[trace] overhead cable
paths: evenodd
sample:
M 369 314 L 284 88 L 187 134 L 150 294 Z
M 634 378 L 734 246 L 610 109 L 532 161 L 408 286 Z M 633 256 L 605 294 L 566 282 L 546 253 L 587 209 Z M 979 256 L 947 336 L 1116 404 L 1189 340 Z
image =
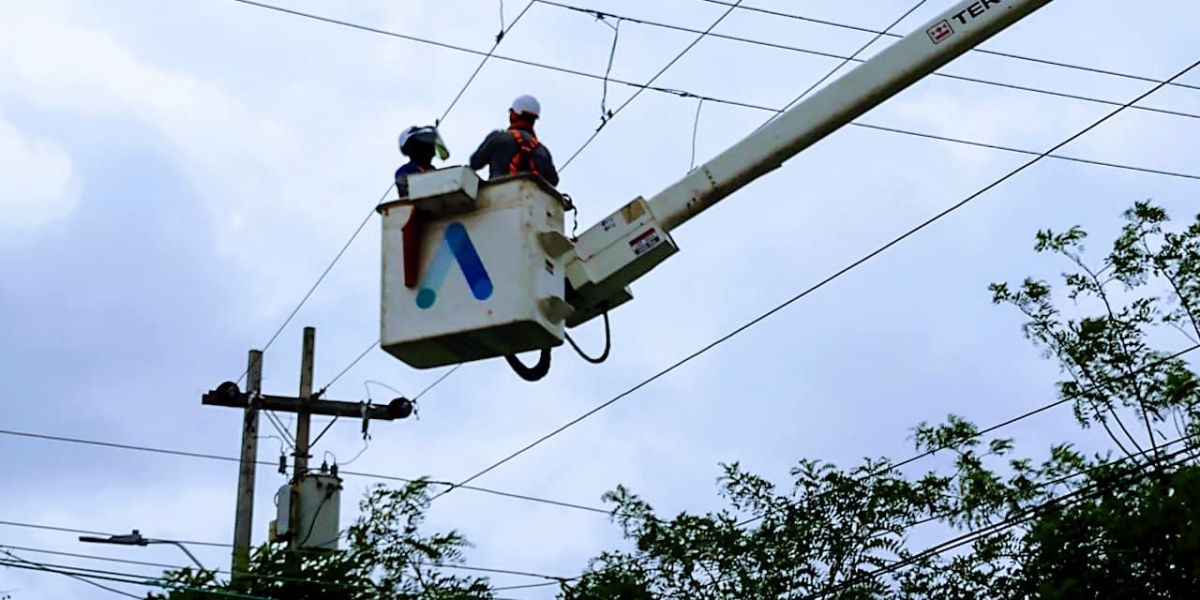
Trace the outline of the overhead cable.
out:
M 841 583 L 826 587 L 804 596 L 800 600 L 816 600 L 861 584 L 944 553 L 1019 526 L 1039 516 L 1046 510 L 1067 508 L 1071 506 L 1092 500 L 1110 491 L 1104 482 L 1096 482 L 1029 507 L 1024 507 L 1002 520 L 962 534 L 897 561 Z M 1145 475 L 1145 470 L 1151 466 L 1161 467 L 1163 462 L 1189 452 L 1194 448 L 1190 446 L 1165 456 L 1156 458 L 1137 467 L 1138 475 Z M 1185 457 L 1167 467 L 1177 467 L 1187 463 L 1191 458 Z
M 182 570 L 186 568 L 195 568 L 171 564 L 124 559 L 106 556 L 62 551 L 0 543 L 0 553 L 6 549 L 50 555 L 150 567 L 173 570 Z M 455 570 L 543 579 L 555 582 L 569 579 L 565 577 L 523 570 L 455 564 L 443 564 L 436 567 Z M 245 573 L 247 577 L 284 582 L 330 584 L 336 585 L 336 582 L 328 582 L 311 579 L 290 577 L 286 576 Z M 219 574 L 231 574 L 228 570 L 216 569 L 212 571 Z M 232 547 L 232 544 L 209 543 L 215 546 Z M 52 528 L 57 530 L 78 531 L 65 528 Z M 186 542 L 191 545 L 197 542 Z
M 661 370 L 603 403 L 464 479 L 459 483 L 464 484 L 472 482 L 520 456 L 682 366 L 838 279 L 941 220 L 1036 164 L 1056 151 L 1085 135 L 1124 111 L 1128 107 L 1157 92 L 1169 83 L 1187 74 L 1200 65 L 1198 60 L 1177 73 L 1166 81 L 1162 82 L 1058 143 L 970 195 L 906 231 L 897 237 L 774 307 Z M 435 499 L 453 491 L 453 486 L 434 497 Z
M 174 571 L 182 571 L 186 569 L 192 569 L 196 567 L 117 558 L 113 557 L 22 546 L 0 543 L 0 549 L 6 548 L 12 550 L 40 554 L 114 563 L 151 567 Z M 346 587 L 350 585 L 334 581 L 322 581 L 278 575 L 270 575 L 247 572 L 238 574 L 244 577 L 268 581 L 275 581 L 289 583 L 305 583 Z M 232 574 L 229 570 L 215 569 L 211 571 L 218 574 Z
M 375 203 L 365 217 L 311 286 L 298 303 L 272 335 L 268 341 L 261 349 L 264 354 L 278 338 L 307 302 L 341 259 L 368 223 L 373 215 L 376 206 L 384 201 L 395 186 L 394 181 Z M 242 382 L 248 373 L 248 369 L 238 377 L 237 382 Z M 248 2 L 251 0 L 232 0 L 239 2 Z
M 994 425 L 954 439 L 896 463 L 889 463 L 864 475 L 854 478 L 851 483 L 861 484 L 943 451 L 962 446 L 971 441 L 1076 399 L 1103 386 L 1102 382 L 1076 394 L 1042 406 Z M 1200 348 L 1200 343 L 1187 349 L 1145 364 L 1130 374 L 1117 377 L 1105 383 L 1125 378 L 1170 362 Z M 1041 486 L 1055 485 L 1092 472 L 1101 467 L 1092 467 L 1060 477 Z M 769 507 L 766 513 L 737 522 L 736 528 L 743 528 L 762 520 L 776 509 Z M 910 523 L 909 528 L 942 519 L 950 515 L 940 515 Z M 1192 434 L 1164 444 L 1163 448 L 1199 437 L 1200 434 Z M 1124 456 L 1114 462 L 1118 464 L 1152 452 L 1148 450 L 1140 453 Z M 832 489 L 815 493 L 809 501 L 818 500 L 830 494 Z M 637 561 L 634 556 L 628 560 L 619 562 L 627 565 Z M 575 581 L 583 578 L 587 574 L 574 577 L 566 581 Z
M 877 34 L 853 53 L 845 58 L 836 66 L 798 95 L 781 110 L 785 112 L 834 75 L 846 65 L 857 59 L 860 54 L 868 49 L 884 36 L 927 2 L 927 0 L 919 0 L 918 2 L 897 18 L 881 32 Z
M 1006 52 L 997 51 L 976 47 L 970 52 L 1068 69 L 1105 75 L 1149 83 L 1161 83 L 1162 79 L 1101 68 Z M 898 34 L 882 32 L 876 29 L 810 17 L 747 5 L 740 5 L 741 10 L 844 29 L 874 34 L 883 33 L 886 37 L 899 38 L 904 36 Z M 1195 90 L 1200 90 L 1200 86 L 1174 81 L 1167 84 L 1170 86 Z M 708 3 L 726 6 L 731 6 L 730 0 L 700 0 Z
M 736 0 L 733 4 L 723 13 L 705 30 L 699 34 L 682 50 L 678 53 L 652 76 L 648 81 L 637 87 L 636 91 L 613 111 L 608 116 L 601 124 L 589 137 L 563 164 L 559 171 L 565 170 L 598 136 L 608 123 L 633 102 L 656 81 L 688 53 L 714 29 L 729 16 L 743 0 Z
M 60 574 L 66 575 L 100 589 L 122 596 L 138 599 L 140 597 L 134 594 L 105 585 L 79 575 L 66 572 L 61 572 Z M 4 565 L 19 568 L 30 568 L 36 570 L 55 572 L 45 565 L 27 560 L 13 553 L 6 549 L 0 548 L 0 552 L 8 556 L 19 563 L 15 565 L 10 563 Z
M 202 593 L 209 596 L 247 600 L 273 600 L 265 597 L 212 588 L 200 588 L 174 582 L 161 577 L 151 577 L 140 574 L 87 568 L 75 566 L 33 562 L 22 558 L 0 548 L 0 552 L 7 555 L 14 560 L 6 560 L 0 557 L 0 566 L 14 568 L 39 571 L 64 575 L 77 579 L 109 581 L 154 588 L 160 588 L 172 590 Z M 88 581 L 90 583 L 111 592 L 135 598 L 141 597 Z
M 896 38 L 901 36 L 888 31 L 913 12 L 914 8 L 897 20 L 885 30 L 875 32 L 875 37 L 852 54 L 848 55 L 765 41 L 747 37 L 713 32 L 708 35 L 712 38 L 809 55 L 841 60 L 841 64 L 781 110 L 786 110 L 817 87 L 849 62 L 861 63 L 866 61 L 858 56 L 882 37 Z M 935 71 L 931 76 L 941 78 L 1072 100 L 1120 107 L 1120 102 L 1088 95 L 1003 82 L 994 80 Z M 551 0 L 533 0 L 538 3 L 566 10 L 664 29 L 685 32 L 700 33 L 696 29 L 653 20 L 639 18 L 581 7 Z M 1183 111 L 1144 106 L 1133 106 L 1135 110 L 1193 119 L 1200 119 L 1200 114 Z M 1151 78 L 1136 77 L 1136 79 L 1157 83 L 1161 81 Z
M 147 446 L 104 441 L 5 429 L 0 429 L 0 435 L 4 435 L 49 441 L 142 452 L 224 462 L 239 463 L 240 459 L 236 457 Z M 601 508 L 492 489 L 472 486 L 465 489 L 502 497 L 584 511 L 608 516 L 611 512 Z M 339 474 L 400 483 L 413 483 L 416 479 L 372 473 L 346 470 L 339 470 Z M 446 487 L 455 485 L 449 482 L 437 481 L 427 481 L 432 486 Z M 277 463 L 270 461 L 256 461 L 254 464 L 275 467 Z M 0 520 L 0 525 L 11 524 Z M 201 542 L 186 542 L 196 544 L 204 544 Z
M 501 0 L 501 28 L 492 47 L 483 58 L 456 95 L 436 123 L 439 125 L 444 121 L 462 97 L 470 87 L 486 64 L 492 57 L 507 34 L 525 15 L 533 5 L 533 1 L 528 2 L 525 7 L 510 24 L 507 28 L 504 26 L 503 5 L 503 0 Z
M 252 5 L 331 24 L 353 28 L 367 32 L 485 57 L 487 52 L 428 39 L 389 31 L 262 3 L 255 1 Z M 781 109 L 754 103 L 696 93 L 690 91 L 657 86 L 650 86 L 609 76 L 609 82 L 666 95 L 701 100 L 705 102 L 774 113 L 780 113 Z M 1040 154 L 1035 151 L 929 133 L 908 130 L 894 127 L 855 122 L 850 125 L 881 131 L 977 147 L 1030 155 Z M 1085 158 L 1053 154 L 1049 158 L 1136 172 L 1195 180 L 1200 179 L 1200 175 L 1177 171 L 1144 167 Z M 530 67 L 601 81 L 606 78 L 602 75 L 534 61 L 493 54 L 494 59 Z M 1133 79 L 1155 82 L 1160 80 L 1135 76 L 1127 76 Z M 822 53 L 831 58 L 845 59 L 842 55 Z M 1080 97 L 1085 99 L 1107 104 L 1112 101 Z M 716 32 L 710 32 L 709 36 L 720 37 Z M 244 3 L 249 0 L 231 0 Z M 689 30 L 702 34 L 702 30 Z M 879 33 L 873 30 L 864 30 L 871 33 Z M 811 53 L 816 51 L 804 50 Z

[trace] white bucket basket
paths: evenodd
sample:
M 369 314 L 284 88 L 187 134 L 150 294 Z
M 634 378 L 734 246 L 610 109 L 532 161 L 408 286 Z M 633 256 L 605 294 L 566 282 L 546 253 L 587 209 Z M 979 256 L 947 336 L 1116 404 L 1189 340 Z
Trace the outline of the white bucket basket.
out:
M 558 346 L 563 343 L 564 321 L 573 309 L 564 299 L 565 280 L 563 258 L 572 244 L 563 234 L 565 199 L 538 177 L 518 176 L 482 182 L 471 169 L 457 167 L 409 177 L 410 197 L 380 205 L 382 220 L 382 274 L 381 347 L 415 368 L 431 368 Z

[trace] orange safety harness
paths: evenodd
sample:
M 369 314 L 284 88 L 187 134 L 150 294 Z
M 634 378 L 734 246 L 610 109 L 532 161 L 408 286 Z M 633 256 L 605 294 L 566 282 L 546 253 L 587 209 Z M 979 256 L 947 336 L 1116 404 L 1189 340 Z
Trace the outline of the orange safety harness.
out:
M 508 131 L 512 136 L 518 147 L 509 165 L 509 176 L 524 172 L 528 172 L 541 177 L 538 169 L 533 154 L 540 144 L 535 134 L 531 131 L 524 131 L 515 127 L 510 127 Z

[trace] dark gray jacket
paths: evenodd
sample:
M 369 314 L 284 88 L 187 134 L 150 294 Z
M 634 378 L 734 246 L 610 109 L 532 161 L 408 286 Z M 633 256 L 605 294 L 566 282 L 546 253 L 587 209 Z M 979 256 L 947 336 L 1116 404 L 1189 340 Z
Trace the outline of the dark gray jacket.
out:
M 477 170 L 489 165 L 489 180 L 509 175 L 509 169 L 512 161 L 518 150 L 518 145 L 509 130 L 498 130 L 489 134 L 470 158 L 469 166 Z M 552 186 L 557 186 L 559 179 L 551 154 L 545 146 L 539 143 L 533 153 L 533 160 L 542 178 Z M 528 136 L 530 132 L 519 130 L 521 136 Z

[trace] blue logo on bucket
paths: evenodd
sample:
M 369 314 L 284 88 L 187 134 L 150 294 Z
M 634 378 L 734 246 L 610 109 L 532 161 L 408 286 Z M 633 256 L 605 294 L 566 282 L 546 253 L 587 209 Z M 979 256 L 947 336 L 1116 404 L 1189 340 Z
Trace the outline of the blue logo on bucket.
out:
M 433 306 L 436 301 L 438 293 L 450 268 L 452 261 L 457 263 L 474 297 L 478 300 L 485 300 L 492 295 L 494 288 L 480 257 L 473 244 L 464 225 L 460 222 L 454 222 L 447 227 L 442 243 L 440 244 L 416 297 L 416 305 L 423 310 Z

